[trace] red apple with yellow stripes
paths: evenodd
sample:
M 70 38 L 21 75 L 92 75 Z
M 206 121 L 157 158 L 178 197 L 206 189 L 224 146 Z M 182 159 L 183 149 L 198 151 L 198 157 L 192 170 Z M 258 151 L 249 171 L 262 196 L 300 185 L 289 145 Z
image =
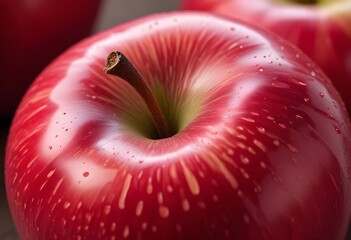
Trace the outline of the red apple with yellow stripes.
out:
M 22 239 L 309 239 L 341 239 L 345 236 L 351 209 L 351 150 L 350 123 L 340 97 L 322 71 L 299 50 L 270 34 L 246 25 L 207 14 L 174 12 L 148 16 L 116 27 L 82 41 L 64 53 L 41 73 L 26 94 L 12 123 L 6 151 L 6 186 L 11 211 Z

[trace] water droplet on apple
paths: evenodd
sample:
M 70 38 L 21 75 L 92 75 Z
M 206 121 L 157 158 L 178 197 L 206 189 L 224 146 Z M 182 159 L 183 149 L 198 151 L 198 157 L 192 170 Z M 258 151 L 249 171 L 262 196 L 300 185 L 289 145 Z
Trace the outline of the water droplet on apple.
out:
M 260 165 L 263 169 L 266 169 L 267 167 L 266 163 L 262 161 L 261 160 Z
M 254 192 L 257 193 L 261 193 L 262 192 L 262 188 L 259 186 L 258 186 L 254 188 Z
M 260 133 L 265 134 L 266 131 L 264 127 L 259 127 L 257 128 Z
M 351 167 L 348 167 L 347 170 L 347 178 L 350 179 L 351 179 Z
M 306 103 L 310 102 L 310 98 L 306 97 L 305 96 L 304 100 Z
M 293 78 L 293 81 L 297 84 L 302 86 L 306 86 L 307 84 L 306 83 L 299 80 Z
M 324 93 L 322 91 L 321 93 L 320 91 L 319 96 L 323 98 L 324 97 Z
M 332 114 L 326 113 L 326 117 L 330 119 L 335 120 L 334 116 Z
M 298 153 L 298 152 L 297 148 L 293 145 L 291 144 L 286 145 L 288 146 L 289 150 L 293 152 L 294 153 Z
M 280 145 L 280 141 L 277 139 L 275 139 L 274 138 L 273 143 L 275 146 L 279 146 Z
M 64 203 L 63 207 L 64 209 L 68 209 L 70 206 L 71 205 L 70 202 L 68 202 L 68 201 Z
M 339 134 L 341 134 L 341 130 L 337 127 L 335 127 L 335 131 Z
M 240 155 L 240 159 L 243 164 L 249 164 L 250 161 L 249 158 L 243 155 Z
M 313 71 L 311 71 L 311 76 L 315 77 L 316 73 Z
M 296 164 L 297 163 L 297 159 L 295 158 L 291 158 L 290 161 L 291 163 Z
M 303 120 L 303 116 L 297 114 L 295 115 L 296 119 L 301 120 Z
M 246 224 L 249 224 L 250 223 L 250 219 L 248 215 L 246 214 L 244 214 L 243 219 Z
M 106 205 L 104 209 L 105 216 L 106 215 L 108 215 L 111 211 L 111 205 Z
M 260 66 L 259 71 L 262 72 L 263 70 L 262 66 L 261 68 Z
M 83 175 L 84 177 L 88 177 L 89 176 L 89 172 L 84 172 Z

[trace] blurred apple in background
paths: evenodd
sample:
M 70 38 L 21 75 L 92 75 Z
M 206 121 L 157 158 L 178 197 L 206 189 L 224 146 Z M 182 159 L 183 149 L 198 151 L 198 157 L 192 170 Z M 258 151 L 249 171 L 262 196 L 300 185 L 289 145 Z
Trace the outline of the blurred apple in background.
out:
M 318 64 L 331 79 L 343 98 L 349 113 L 351 113 L 351 0 L 182 0 L 182 9 L 209 11 L 215 13 L 242 20 L 274 32 L 296 45 L 300 48 Z
M 350 159 L 351 155 L 350 123 L 340 97 L 329 80 L 318 67 L 297 48 L 263 31 L 208 14 L 182 13 L 175 12 L 150 16 L 124 24 L 84 40 L 61 55 L 41 73 L 29 89 L 19 107 L 11 127 L 6 154 L 6 178 L 7 194 L 14 219 L 23 239 L 257 239 L 343 239 L 346 233 L 351 209 Z M 166 120 L 165 125 L 152 120 L 153 101 L 143 101 L 133 88 L 121 79 L 140 80 L 138 74 L 129 72 L 130 66 L 122 66 L 116 71 L 121 78 L 105 74 L 102 70 L 109 52 L 119 49 L 131 60 L 149 87 Z M 108 61 L 109 70 L 113 60 L 122 57 L 117 54 Z M 165 131 L 156 129 L 168 124 Z M 148 88 L 138 86 L 139 93 Z
M 81 39 L 88 36 L 92 32 L 99 8 L 101 0 L 23 0 L 1 0 L 0 3 L 0 109 L 0 119 L 10 120 L 16 108 L 26 89 L 43 68 L 65 49 Z

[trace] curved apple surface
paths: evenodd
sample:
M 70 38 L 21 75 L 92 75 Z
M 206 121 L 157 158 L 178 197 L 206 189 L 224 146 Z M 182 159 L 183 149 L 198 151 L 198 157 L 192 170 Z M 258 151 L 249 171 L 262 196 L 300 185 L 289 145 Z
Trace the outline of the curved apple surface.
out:
M 205 14 L 183 13 L 178 12 L 149 16 L 117 27 L 87 39 L 67 51 L 40 74 L 23 99 L 12 124 L 6 150 L 6 187 L 11 210 L 21 236 L 25 239 L 307 239 L 342 239 L 346 231 L 351 208 L 350 159 L 350 123 L 339 96 L 323 72 L 299 50 L 276 37 L 248 26 Z M 132 87 L 119 78 L 105 74 L 102 70 L 108 53 L 117 49 L 124 53 L 136 67 L 149 85 L 163 112 L 173 133 L 171 137 L 158 139 L 146 105 Z
M 0 76 L 0 119 L 11 119 L 20 101 L 26 90 L 34 79 L 43 69 L 48 64 L 57 56 L 74 43 L 86 37 L 91 33 L 98 11 L 101 0 L 91 0 L 87 1 L 81 0 L 70 1 L 66 0 L 0 0 L 0 63 L 1 67 Z M 18 67 L 19 61 L 23 63 L 19 69 Z
M 336 88 L 340 93 L 347 107 L 349 114 L 351 114 L 351 97 L 350 93 L 351 85 L 351 1 L 347 0 L 278 0 L 260 0 L 249 3 L 247 0 L 229 0 L 225 1 L 217 0 L 183 0 L 182 8 L 194 10 L 204 10 L 230 17 L 240 19 L 263 28 L 268 29 L 284 38 L 300 48 L 319 65 L 332 81 Z

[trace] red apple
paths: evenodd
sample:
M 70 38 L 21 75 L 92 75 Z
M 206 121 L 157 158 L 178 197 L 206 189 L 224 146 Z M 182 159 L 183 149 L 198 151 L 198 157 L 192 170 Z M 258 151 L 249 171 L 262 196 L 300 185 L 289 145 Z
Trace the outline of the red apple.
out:
M 13 121 L 7 144 L 5 170 L 7 195 L 15 223 L 23 239 L 341 239 L 345 236 L 351 211 L 351 144 L 350 123 L 340 97 L 328 79 L 316 65 L 298 49 L 268 33 L 251 27 L 207 14 L 185 13 L 174 12 L 150 16 L 133 21 L 86 39 L 65 52 L 41 73 L 26 94 Z M 116 50 L 122 51 L 131 63 L 117 53 L 108 54 Z M 108 56 L 105 71 L 120 77 L 103 73 L 103 67 Z
M 351 114 L 351 95 L 350 93 L 351 85 L 351 0 L 262 0 L 249 1 L 245 0 L 229 0 L 225 1 L 217 0 L 183 0 L 182 8 L 195 10 L 204 10 L 242 20 L 269 30 L 277 34 L 291 42 L 300 48 L 320 66 L 333 82 L 336 88 L 340 93 L 346 105 L 349 114 Z
M 1 0 L 0 5 L 0 95 L 0 119 L 11 118 L 25 91 L 29 85 L 45 66 L 64 50 L 74 43 L 90 34 L 95 20 L 100 2 L 100 0 L 72 0 Z M 18 67 L 18 62 L 26 63 Z

